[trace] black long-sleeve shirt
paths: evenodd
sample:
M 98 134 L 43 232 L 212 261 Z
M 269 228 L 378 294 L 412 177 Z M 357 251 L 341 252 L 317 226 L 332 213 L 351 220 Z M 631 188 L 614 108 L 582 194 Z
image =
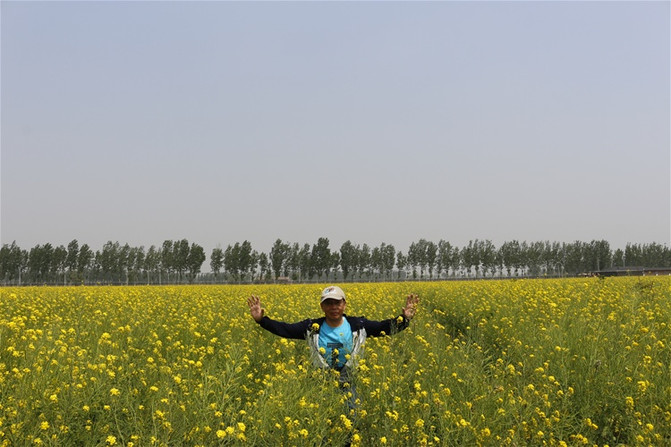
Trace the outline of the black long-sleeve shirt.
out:
M 290 339 L 306 339 L 311 349 L 312 362 L 319 367 L 328 367 L 329 365 L 319 353 L 319 329 L 325 321 L 325 317 L 314 319 L 307 319 L 294 323 L 290 323 L 274 320 L 265 316 L 258 322 L 261 327 L 278 336 Z M 351 326 L 353 342 L 352 355 L 346 366 L 351 366 L 360 352 L 367 336 L 375 337 L 394 334 L 408 327 L 410 321 L 402 315 L 396 318 L 378 321 L 374 320 L 369 320 L 362 316 L 354 317 L 343 315 Z

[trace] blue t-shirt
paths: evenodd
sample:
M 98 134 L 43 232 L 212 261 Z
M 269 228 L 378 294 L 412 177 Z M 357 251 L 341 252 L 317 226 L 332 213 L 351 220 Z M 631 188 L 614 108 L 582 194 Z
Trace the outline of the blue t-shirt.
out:
M 339 326 L 335 328 L 330 326 L 325 321 L 322 325 L 319 331 L 319 347 L 325 349 L 324 358 L 329 365 L 334 368 L 343 367 L 347 361 L 345 355 L 351 354 L 352 348 L 352 332 L 351 327 L 346 318 L 343 318 L 343 323 Z M 334 348 L 338 350 L 337 356 L 333 353 Z

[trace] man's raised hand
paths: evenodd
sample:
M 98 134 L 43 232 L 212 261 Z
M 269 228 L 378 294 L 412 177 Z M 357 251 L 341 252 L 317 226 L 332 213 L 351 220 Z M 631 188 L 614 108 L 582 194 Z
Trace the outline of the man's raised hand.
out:
M 264 315 L 265 310 L 261 306 L 260 297 L 252 295 L 247 299 L 247 303 L 249 307 L 251 315 L 257 323 L 261 321 Z
M 403 315 L 406 319 L 411 320 L 414 316 L 416 311 L 416 307 L 419 301 L 419 296 L 415 294 L 411 294 L 406 297 L 406 301 L 405 306 L 402 310 Z

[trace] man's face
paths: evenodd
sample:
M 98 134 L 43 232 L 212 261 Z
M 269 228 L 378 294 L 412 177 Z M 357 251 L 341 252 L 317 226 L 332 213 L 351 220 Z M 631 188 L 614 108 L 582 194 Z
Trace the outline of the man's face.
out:
M 342 318 L 346 305 L 345 300 L 327 299 L 321 302 L 321 307 L 327 319 L 332 321 L 339 320 Z

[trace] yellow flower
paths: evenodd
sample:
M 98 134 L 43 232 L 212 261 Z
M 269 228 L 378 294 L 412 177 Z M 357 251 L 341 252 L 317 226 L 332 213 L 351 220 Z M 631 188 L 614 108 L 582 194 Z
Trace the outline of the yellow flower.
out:
M 597 430 L 598 428 L 598 426 L 592 422 L 591 418 L 586 418 L 584 422 L 585 422 L 585 425 L 592 429 Z
M 319 331 L 320 327 L 318 323 L 313 323 L 311 327 L 311 329 L 314 333 L 315 332 Z
M 40 428 L 43 430 L 48 430 L 50 426 L 50 424 L 46 421 L 44 421 L 40 423 Z
M 320 347 L 319 350 L 320 354 L 325 355 L 326 353 L 326 349 L 324 347 Z
M 111 445 L 115 445 L 117 440 L 115 436 L 109 435 L 106 439 L 107 444 L 111 446 Z
M 222 439 L 226 437 L 227 435 L 226 431 L 224 430 L 217 430 L 216 434 L 217 438 Z
M 118 396 L 120 395 L 120 391 L 116 388 L 111 388 L 110 391 L 110 395 L 113 396 Z
M 387 438 L 383 436 L 383 437 L 380 438 L 380 443 L 382 444 L 386 444 L 387 442 Z

